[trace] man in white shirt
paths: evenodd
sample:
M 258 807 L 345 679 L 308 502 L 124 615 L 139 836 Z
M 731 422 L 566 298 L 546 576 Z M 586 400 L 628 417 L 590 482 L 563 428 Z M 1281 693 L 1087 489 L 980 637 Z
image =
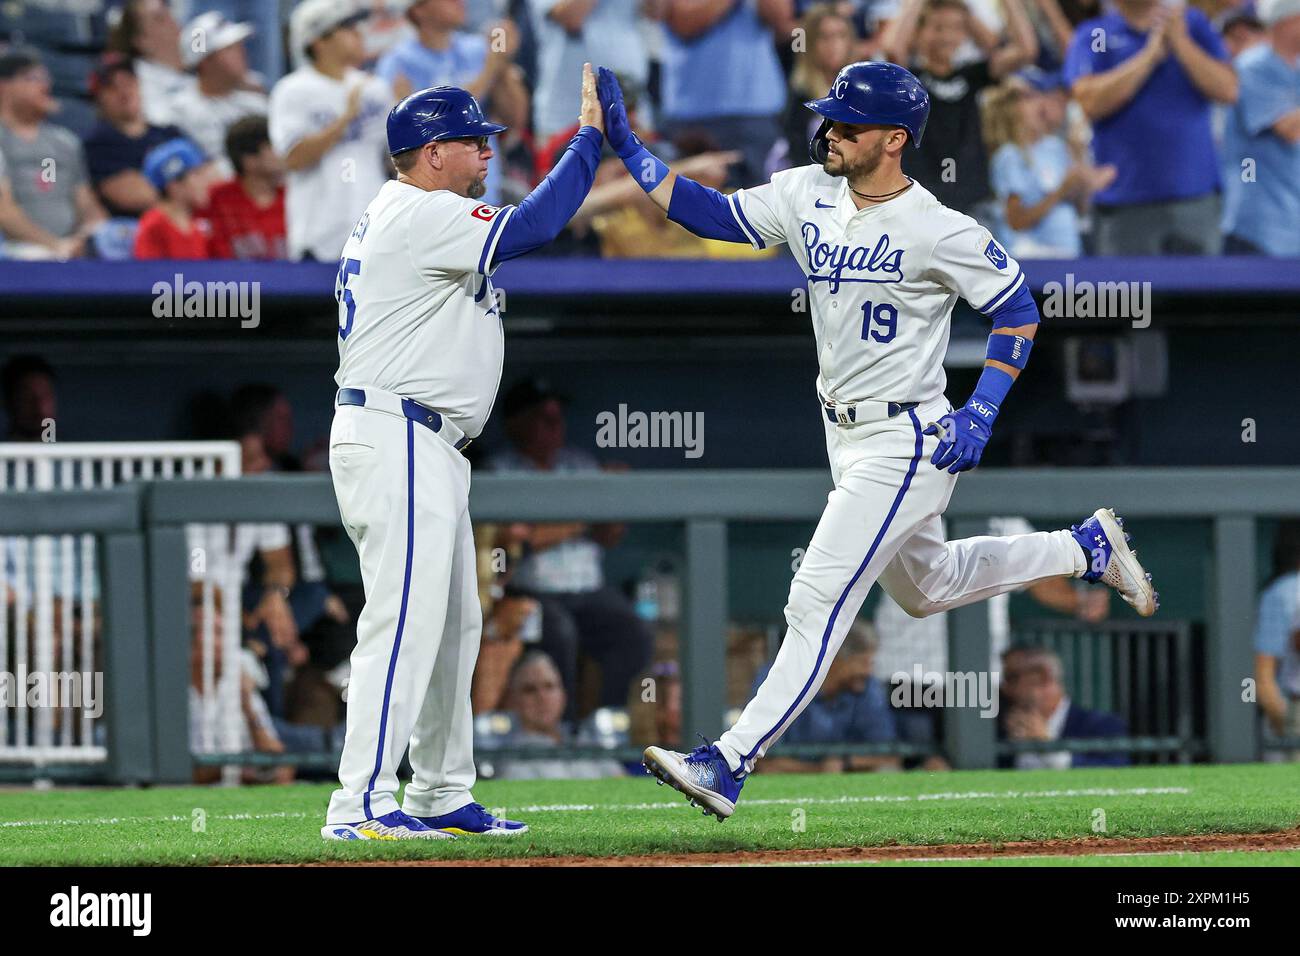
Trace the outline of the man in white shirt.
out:
M 249 88 L 252 84 L 244 42 L 254 31 L 250 24 L 230 22 L 219 12 L 207 12 L 199 15 L 189 22 L 180 37 L 179 46 L 183 65 L 197 75 L 197 85 L 176 95 L 172 102 L 172 114 L 175 122 L 203 151 L 216 165 L 222 179 L 235 175 L 224 148 L 226 132 L 233 123 L 247 116 L 267 114 L 268 102 L 264 92 Z
M 365 48 L 357 25 L 366 15 L 347 0 L 304 0 L 292 12 L 290 27 L 291 54 L 307 62 L 275 84 L 270 97 L 269 132 L 273 148 L 283 156 L 288 170 L 286 185 L 286 220 L 290 258 L 336 261 L 355 223 L 389 175 L 385 120 L 394 98 L 387 82 L 358 70 Z

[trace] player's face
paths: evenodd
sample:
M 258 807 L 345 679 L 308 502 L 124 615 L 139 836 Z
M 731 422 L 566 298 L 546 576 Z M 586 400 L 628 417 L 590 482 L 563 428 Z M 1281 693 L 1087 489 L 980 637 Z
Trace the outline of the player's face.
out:
M 888 138 L 895 128 L 890 127 L 862 126 L 835 122 L 828 133 L 827 140 L 829 148 L 824 170 L 831 175 L 848 177 L 853 180 L 869 177 L 880 165 Z

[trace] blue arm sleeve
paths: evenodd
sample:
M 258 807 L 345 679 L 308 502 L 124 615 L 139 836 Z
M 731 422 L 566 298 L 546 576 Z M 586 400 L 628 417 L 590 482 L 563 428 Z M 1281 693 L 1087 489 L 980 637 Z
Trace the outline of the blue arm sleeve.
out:
M 679 224 L 697 236 L 749 244 L 749 238 L 740 228 L 732 211 L 731 204 L 734 200 L 713 189 L 679 175 L 675 181 L 667 215 L 670 220 Z
M 1022 285 L 996 309 L 986 315 L 992 320 L 992 328 L 1013 328 L 1040 323 L 1040 314 L 1027 285 Z
M 504 226 L 495 253 L 494 262 L 498 264 L 532 251 L 553 240 L 575 214 L 590 190 L 600 158 L 602 135 L 595 127 L 583 127 L 574 137 L 553 169 L 519 205 Z

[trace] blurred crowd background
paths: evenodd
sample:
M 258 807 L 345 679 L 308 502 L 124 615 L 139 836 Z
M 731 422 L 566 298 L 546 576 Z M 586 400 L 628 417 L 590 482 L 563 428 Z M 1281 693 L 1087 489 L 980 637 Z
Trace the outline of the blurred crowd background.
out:
M 1185 5 L 1139 0 L 842 0 L 304 0 L 296 5 L 274 0 L 46 0 L 6 3 L 0 13 L 0 254 L 10 258 L 335 259 L 352 224 L 388 175 L 384 121 L 391 104 L 412 90 L 445 83 L 468 88 L 509 131 L 493 140 L 486 202 L 515 203 L 536 184 L 576 129 L 581 63 L 608 65 L 620 75 L 640 135 L 680 171 L 726 191 L 763 182 L 776 170 L 808 162 L 807 142 L 817 122 L 802 102 L 825 94 L 840 67 L 860 59 L 888 59 L 911 67 L 931 94 L 932 110 L 922 148 L 908 152 L 904 169 L 948 205 L 981 219 L 1019 257 L 1247 253 L 1300 255 L 1300 3 L 1295 0 L 1196 0 Z M 783 254 L 697 239 L 664 218 L 611 160 L 553 254 L 617 257 L 746 257 Z
M 406 92 L 443 83 L 469 88 L 508 132 L 492 139 L 487 203 L 516 203 L 541 179 L 575 131 L 583 61 L 618 72 L 639 134 L 679 171 L 726 191 L 762 183 L 780 169 L 804 163 L 817 119 L 801 104 L 825 93 L 844 64 L 873 57 L 907 64 L 927 87 L 933 104 L 922 148 L 907 151 L 904 169 L 945 203 L 983 221 L 1018 258 L 1106 255 L 1300 255 L 1300 0 L 1204 0 L 1178 7 L 1147 0 L 852 0 L 813 4 L 791 0 L 196 0 L 47 0 L 0 4 L 0 258 L 15 260 L 335 260 L 356 219 L 391 171 L 385 143 L 385 115 Z M 484 634 L 472 695 L 485 774 L 570 777 L 624 773 L 636 767 L 576 749 L 659 743 L 690 748 L 693 728 L 681 727 L 681 542 L 642 526 L 632 548 L 624 525 L 504 523 L 477 527 Z M 247 583 L 237 595 L 195 579 L 190 731 L 212 723 L 211 677 L 238 666 L 244 749 L 265 754 L 332 754 L 340 744 L 349 659 L 363 596 L 354 551 L 340 529 L 267 523 L 229 529 Z M 236 439 L 244 473 L 324 471 L 328 335 L 321 353 L 257 351 L 264 375 L 240 360 L 131 351 L 142 392 L 121 403 L 114 353 L 77 364 L 71 344 L 58 352 L 78 413 L 59 417 L 59 370 L 34 352 L 6 355 L 1 372 L 7 442 L 41 442 L 55 419 L 64 438 Z M 741 413 L 731 399 L 753 383 L 744 350 L 705 375 L 659 356 L 656 368 L 598 353 L 583 367 L 537 352 L 532 368 L 584 377 L 585 397 L 508 369 L 491 434 L 467 449 L 477 468 L 517 472 L 621 470 L 618 454 L 593 455 L 589 419 L 612 395 L 710 409 L 710 466 L 822 467 L 820 435 L 804 427 L 805 368 L 775 361 Z M 943 768 L 941 708 L 915 703 L 948 667 L 944 617 L 914 620 L 882 596 L 870 600 L 819 695 L 787 735 L 788 744 L 824 747 L 815 760 L 773 755 L 772 769 L 831 771 Z M 1054 397 L 1066 375 L 1045 354 L 1008 433 L 1013 464 L 1180 464 L 1187 457 L 1256 453 L 1236 435 L 1241 417 L 1285 405 L 1286 386 L 1256 364 L 1282 361 L 1270 345 L 1217 366 L 1222 391 L 1266 397 L 1213 419 L 1219 442 L 1188 443 L 1179 427 L 1189 406 L 1211 401 L 1202 372 L 1223 341 L 1212 327 L 1191 354 L 1174 353 L 1176 396 L 1122 421 L 1150 426 L 1121 449 L 1082 461 L 1079 449 L 1119 446 L 1119 427 L 1072 426 Z M 988 604 L 1002 739 L 1045 742 L 1156 731 L 1137 708 L 1086 706 L 1070 694 L 1094 679 L 1042 641 L 1020 641 L 1011 608 L 1126 639 L 1127 608 L 1113 607 L 1105 590 L 1064 580 Z M 586 204 L 546 255 L 618 258 L 749 258 L 790 254 L 698 239 L 667 220 L 608 155 Z M 726 636 L 727 707 L 743 705 L 778 646 L 791 557 L 811 528 L 735 530 L 733 604 L 762 605 L 762 614 L 733 613 Z M 1280 522 L 1253 636 L 1260 719 L 1277 734 L 1300 738 L 1300 524 Z M 1201 539 L 1167 526 L 1160 562 L 1198 615 Z M 1024 767 L 1127 762 L 1128 753 L 1039 749 L 1003 759 Z M 2 574 L 8 615 L 28 574 L 7 541 Z M 221 659 L 223 607 L 238 604 L 239 660 Z M 918 755 L 835 753 L 844 744 L 915 745 Z M 297 771 L 291 764 L 248 768 L 248 779 L 290 780 Z M 990 522 L 993 534 L 1028 530 L 1014 512 Z M 99 627 L 94 606 L 79 612 L 77 627 Z M 753 442 L 760 421 L 779 443 Z

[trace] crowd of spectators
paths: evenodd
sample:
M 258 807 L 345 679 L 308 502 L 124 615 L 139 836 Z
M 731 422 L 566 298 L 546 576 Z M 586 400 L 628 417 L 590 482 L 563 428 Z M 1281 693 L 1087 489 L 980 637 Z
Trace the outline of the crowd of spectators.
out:
M 492 141 L 486 203 L 516 202 L 540 179 L 575 129 L 581 63 L 602 63 L 620 74 L 635 127 L 662 155 L 690 175 L 727 190 L 761 183 L 778 169 L 805 163 L 815 117 L 801 104 L 825 93 L 841 66 L 865 58 L 906 64 L 924 82 L 933 103 L 924 141 L 906 156 L 905 171 L 945 203 L 984 222 L 1020 257 L 1131 254 L 1300 253 L 1300 0 L 1195 0 L 1189 5 L 1143 0 L 594 0 L 305 0 L 293 6 L 247 4 L 248 22 L 206 9 L 180 23 L 166 0 L 122 0 L 97 16 L 105 48 L 77 80 L 57 37 L 8 18 L 0 35 L 0 255 L 10 258 L 280 258 L 334 261 L 355 220 L 391 171 L 385 148 L 385 117 L 393 102 L 411 91 L 440 83 L 465 86 L 508 131 Z M 637 193 L 612 161 L 555 252 L 616 257 L 751 255 L 719 244 L 688 241 Z

